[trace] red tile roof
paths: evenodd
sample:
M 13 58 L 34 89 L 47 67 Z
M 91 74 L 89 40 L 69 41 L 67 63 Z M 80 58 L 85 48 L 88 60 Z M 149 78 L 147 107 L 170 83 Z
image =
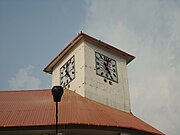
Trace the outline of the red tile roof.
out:
M 114 47 L 113 46 L 102 41 L 94 38 L 82 32 L 78 34 L 79 35 L 75 37 L 61 52 L 43 69 L 43 71 L 48 73 L 52 73 L 52 70 L 53 68 L 56 64 L 58 62 L 62 59 L 65 54 L 69 52 L 69 50 L 71 50 L 76 44 L 82 40 L 84 40 L 94 44 L 95 45 L 97 45 L 103 48 L 105 48 L 112 52 L 117 54 L 118 55 L 119 55 L 124 58 L 127 62 L 127 64 L 132 61 L 135 57 L 121 50 Z
M 103 127 L 115 127 L 119 128 L 136 130 L 154 134 L 159 135 L 164 134 L 152 127 L 138 118 L 132 114 L 115 109 L 83 97 L 76 93 L 70 90 L 66 89 L 59 105 L 59 125 L 66 125 L 70 124 L 83 125 L 87 125 Z M 16 127 L 23 126 L 21 127 L 38 126 L 48 126 L 55 125 L 55 104 L 51 95 L 51 89 L 45 90 L 37 90 L 15 91 L 0 91 L 0 128 L 7 127 Z

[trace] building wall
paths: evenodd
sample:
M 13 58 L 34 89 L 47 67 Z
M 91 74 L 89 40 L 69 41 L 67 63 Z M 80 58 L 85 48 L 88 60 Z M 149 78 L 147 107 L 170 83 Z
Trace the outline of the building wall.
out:
M 70 82 L 70 87 L 67 88 L 74 91 L 75 91 L 79 94 L 83 96 L 85 96 L 84 91 L 84 75 L 85 77 L 84 72 L 85 74 L 84 68 L 85 70 L 84 65 L 85 65 L 84 62 L 84 44 L 83 42 L 79 42 L 81 43 L 75 45 L 75 46 L 71 51 L 66 54 L 62 60 L 57 63 L 53 70 L 52 77 L 52 86 L 56 85 L 60 85 L 60 69 L 74 54 L 75 60 L 75 79 Z
M 130 112 L 130 101 L 128 85 L 127 69 L 126 60 L 114 54 L 109 50 L 105 50 L 96 45 L 93 45 L 89 43 L 85 42 L 85 96 L 89 98 L 109 106 L 125 111 Z M 118 83 L 111 81 L 112 83 L 112 85 L 109 84 L 109 80 L 107 78 L 107 82 L 104 82 L 104 78 L 98 75 L 96 75 L 96 71 L 95 66 L 96 68 L 95 57 L 95 52 L 98 52 L 103 54 L 115 60 L 116 60 L 118 76 Z
M 86 129 L 80 128 L 76 128 L 78 129 L 65 129 L 61 130 L 61 128 L 58 135 L 65 135 L 63 134 L 68 135 L 152 135 L 149 133 L 144 133 L 136 132 L 132 133 L 131 134 L 132 130 L 130 132 L 126 131 L 128 132 L 123 132 L 112 130 L 107 130 L 89 129 L 91 128 Z M 55 135 L 55 129 L 50 128 L 44 129 L 42 129 L 38 127 L 35 127 L 37 128 L 33 130 L 29 130 L 25 129 L 27 130 L 21 129 L 17 130 L 13 129 L 4 131 L 0 131 L 0 135 Z M 80 125 L 79 127 L 81 127 Z

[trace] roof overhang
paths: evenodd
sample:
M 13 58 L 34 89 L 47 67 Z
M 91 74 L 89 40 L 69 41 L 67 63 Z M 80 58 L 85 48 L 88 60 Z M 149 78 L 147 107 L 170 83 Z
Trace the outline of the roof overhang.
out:
M 78 43 L 82 40 L 92 43 L 102 48 L 105 48 L 120 56 L 125 59 L 127 64 L 131 62 L 135 57 L 121 50 L 116 48 L 111 45 L 108 44 L 100 40 L 94 38 L 82 32 L 78 34 L 79 35 L 75 37 L 61 52 L 42 70 L 45 72 L 52 74 L 53 68 L 70 50 Z
M 152 135 L 152 133 L 148 133 L 143 131 L 137 130 L 128 129 L 124 128 L 105 126 L 94 126 L 90 125 L 74 124 L 68 124 L 66 125 L 58 125 L 59 129 L 59 133 L 71 134 L 78 135 L 83 135 L 88 134 L 86 133 L 93 135 L 91 134 L 100 135 L 113 135 L 123 133 L 135 134 L 142 135 Z M 1 135 L 16 135 L 14 134 L 22 135 L 26 134 L 27 135 L 32 135 L 33 132 L 33 135 L 41 135 L 45 134 L 49 135 L 54 134 L 55 128 L 55 126 L 53 125 L 49 126 L 29 126 L 21 127 L 23 126 L 17 127 L 5 127 L 1 128 L 0 126 L 0 131 Z

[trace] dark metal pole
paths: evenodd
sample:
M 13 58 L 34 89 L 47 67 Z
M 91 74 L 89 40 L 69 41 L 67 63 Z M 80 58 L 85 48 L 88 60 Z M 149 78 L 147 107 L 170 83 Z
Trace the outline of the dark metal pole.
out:
M 61 100 L 61 96 L 62 98 L 63 92 L 64 92 L 63 87 L 59 86 L 53 86 L 52 91 L 53 98 L 55 103 L 56 101 L 56 135 L 58 135 L 58 102 L 62 101 Z
M 56 135 L 58 135 L 58 102 L 56 102 Z

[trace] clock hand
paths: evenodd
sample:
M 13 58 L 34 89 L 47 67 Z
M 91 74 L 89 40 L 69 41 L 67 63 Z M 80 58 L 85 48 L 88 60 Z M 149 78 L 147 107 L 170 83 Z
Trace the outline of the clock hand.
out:
M 105 61 L 107 62 L 107 64 L 105 63 L 104 62 L 105 68 L 107 71 L 111 78 L 112 79 L 114 78 L 112 76 L 109 68 L 108 65 L 110 61 L 110 60 Z
M 72 79 L 68 71 L 66 69 L 65 73 L 66 72 L 65 76 L 70 78 L 71 81 Z
M 69 62 L 67 62 L 65 70 L 65 76 L 69 75 L 68 74 L 69 68 Z
M 68 62 L 67 61 L 66 68 L 67 71 L 69 66 Z
M 111 73 L 108 67 L 108 62 L 110 61 L 106 61 L 107 63 L 107 65 L 104 61 L 105 70 L 109 73 L 107 74 L 110 74 L 111 77 Z
M 110 75 L 111 75 L 111 73 L 109 69 L 110 68 L 105 69 L 107 70 Z

